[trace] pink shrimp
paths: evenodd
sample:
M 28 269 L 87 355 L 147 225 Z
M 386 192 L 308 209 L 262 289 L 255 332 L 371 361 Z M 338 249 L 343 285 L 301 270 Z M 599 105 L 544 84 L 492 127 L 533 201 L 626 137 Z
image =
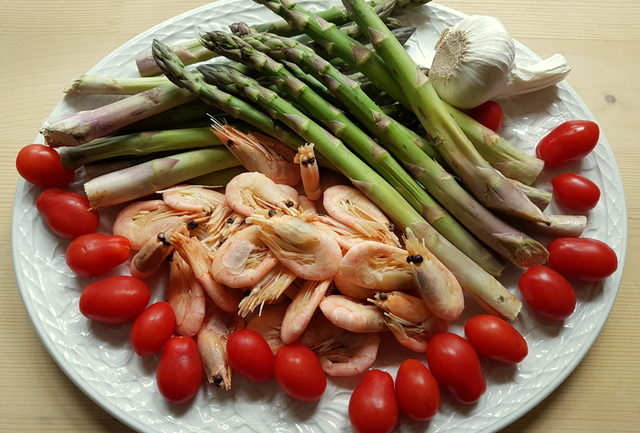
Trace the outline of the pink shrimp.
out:
M 267 213 L 256 213 L 246 221 L 261 226 L 259 236 L 281 263 L 301 278 L 313 280 L 322 280 L 330 278 L 338 271 L 342 255 L 340 247 L 334 238 L 326 236 L 322 231 L 312 224 L 306 222 L 301 218 L 297 218 L 286 215 L 271 215 Z
M 173 230 L 158 233 L 155 237 L 151 237 L 133 257 L 130 264 L 130 269 L 131 275 L 137 278 L 144 279 L 149 277 L 159 270 L 169 256 L 173 253 L 174 249 L 173 245 L 169 241 L 171 234 L 175 231 L 185 235 L 189 233 L 185 223 Z
M 222 204 L 216 208 L 206 221 L 191 230 L 192 235 L 198 238 L 209 250 L 213 252 L 220 248 L 229 237 L 246 227 L 245 217 L 239 214 L 225 204 Z
M 216 191 L 210 188 L 197 185 L 182 184 L 157 192 L 162 194 L 163 201 L 169 206 L 177 210 L 193 211 L 194 212 L 201 211 L 207 214 L 211 214 L 216 207 L 223 203 L 225 198 L 223 194 Z
M 331 279 L 320 281 L 307 280 L 298 290 L 288 308 L 282 323 L 281 334 L 282 341 L 286 344 L 294 342 L 303 333 L 321 301 L 325 296 L 331 284 Z
M 344 295 L 354 299 L 365 300 L 369 298 L 375 292 L 370 289 L 365 288 L 354 284 L 339 271 L 334 277 L 333 281 L 336 287 L 342 295 Z
M 230 125 L 222 123 L 212 117 L 212 133 L 216 135 L 228 149 L 248 171 L 253 171 L 262 173 L 275 182 L 288 185 L 296 185 L 301 178 L 293 162 L 293 151 L 275 139 L 256 133 L 247 134 Z
M 340 271 L 343 277 L 355 285 L 378 291 L 407 290 L 415 288 L 415 284 L 410 265 L 406 262 L 407 251 L 390 245 L 378 242 L 366 241 L 353 246 L 344 256 L 340 264 Z
M 257 314 L 250 318 L 247 323 L 247 328 L 254 330 L 262 335 L 269 345 L 274 355 L 283 344 L 281 337 L 281 330 L 282 322 L 288 306 L 287 302 L 266 307 Z
M 318 200 L 322 195 L 322 190 L 320 186 L 320 175 L 318 166 L 314 152 L 314 145 L 311 143 L 299 147 L 293 163 L 300 164 L 300 173 L 305 194 L 310 200 Z
M 206 309 L 206 300 L 203 287 L 195 278 L 192 271 L 187 263 L 178 253 L 174 253 L 170 265 L 169 282 L 166 291 L 167 302 L 172 306 L 176 317 L 176 331 L 178 334 L 191 337 L 197 333 L 204 321 Z
M 248 172 L 239 174 L 229 181 L 226 187 L 225 192 L 226 201 L 227 205 L 237 212 L 245 216 L 251 216 L 258 210 L 277 210 L 283 213 L 293 215 L 297 214 L 297 195 L 293 198 L 277 184 L 263 174 L 255 172 Z
M 202 359 L 208 382 L 213 384 L 217 387 L 226 390 L 231 390 L 232 369 L 229 364 L 226 346 L 229 335 L 233 332 L 244 328 L 245 324 L 244 320 L 233 313 L 225 312 L 219 309 L 214 306 L 210 306 L 201 328 L 198 332 L 197 339 L 198 348 Z
M 410 229 L 407 229 L 407 236 L 406 245 L 408 256 L 406 260 L 409 264 L 417 287 L 422 298 L 434 315 L 445 320 L 455 320 L 462 312 L 464 308 L 464 299 L 462 289 L 456 278 L 433 253 L 428 250 L 423 242 L 420 242 Z
M 168 231 L 191 221 L 196 223 L 204 220 L 205 216 L 202 212 L 180 211 L 174 209 L 165 204 L 162 200 L 146 200 L 132 203 L 122 209 L 118 214 L 112 228 L 113 234 L 123 236 L 130 240 L 132 249 L 136 251 L 141 249 L 149 239 L 155 237 L 159 233 Z
M 323 370 L 330 376 L 352 376 L 360 374 L 369 369 L 376 359 L 381 337 L 376 333 L 360 334 L 347 331 L 336 326 L 321 314 L 315 314 L 302 336 L 296 341 L 311 348 L 320 358 Z
M 256 226 L 248 226 L 227 239 L 219 249 L 213 254 L 212 263 L 212 275 L 216 281 L 232 288 L 238 288 L 247 287 L 255 284 L 277 265 L 278 261 L 260 239 L 258 235 L 260 228 Z
M 218 307 L 225 311 L 237 311 L 240 298 L 238 294 L 230 292 L 227 288 L 222 285 L 217 283 L 213 278 L 210 271 L 211 265 L 211 259 L 208 249 L 197 239 L 192 237 L 188 237 L 178 233 L 174 233 L 171 237 L 171 241 L 175 248 L 179 253 L 187 262 L 193 271 L 196 279 L 200 282 L 209 296 Z
M 409 349 L 422 353 L 426 351 L 429 339 L 436 333 L 445 331 L 448 327 L 447 322 L 433 315 L 422 299 L 403 292 L 377 292 L 369 301 L 383 310 L 387 326 L 398 342 Z
M 362 234 L 369 239 L 396 246 L 400 246 L 399 240 L 393 231 L 393 226 L 383 212 L 361 192 L 353 187 L 345 185 L 335 185 L 325 190 L 323 194 L 323 205 L 328 214 L 338 221 L 354 229 Z
M 330 320 L 334 325 L 352 332 L 359 333 L 375 333 L 387 330 L 382 310 L 376 306 L 362 303 L 354 299 L 341 295 L 329 295 L 324 298 L 319 305 L 320 309 L 326 318 Z

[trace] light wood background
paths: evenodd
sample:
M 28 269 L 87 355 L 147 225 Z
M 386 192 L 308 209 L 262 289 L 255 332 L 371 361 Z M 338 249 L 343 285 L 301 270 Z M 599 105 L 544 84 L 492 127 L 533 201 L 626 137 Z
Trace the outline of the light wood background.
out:
M 94 0 L 90 2 L 71 0 L 3 0 L 0 12 L 0 243 L 0 432 L 127 432 L 132 431 L 98 407 L 72 384 L 50 358 L 32 328 L 20 299 L 13 274 L 10 252 L 10 222 L 13 197 L 18 176 L 13 167 L 18 149 L 34 140 L 41 123 L 62 96 L 61 90 L 71 79 L 87 70 L 115 48 L 140 32 L 177 14 L 204 4 L 203 0 Z M 638 336 L 640 301 L 640 196 L 639 157 L 640 90 L 640 3 L 632 0 L 607 1 L 585 0 L 564 1 L 476 0 L 441 0 L 444 4 L 465 12 L 498 16 L 514 36 L 542 56 L 562 52 L 574 68 L 568 80 L 594 113 L 613 148 L 623 177 L 629 215 L 629 246 L 622 286 L 611 315 L 595 344 L 575 371 L 552 395 L 504 432 L 551 433 L 581 432 L 636 432 L 640 430 L 640 345 Z

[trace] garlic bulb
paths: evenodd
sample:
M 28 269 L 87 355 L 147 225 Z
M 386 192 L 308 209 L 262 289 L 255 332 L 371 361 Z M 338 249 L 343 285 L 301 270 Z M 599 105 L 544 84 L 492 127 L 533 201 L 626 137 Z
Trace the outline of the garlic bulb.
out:
M 504 26 L 495 17 L 481 16 L 468 16 L 443 33 L 436 46 L 436 52 L 429 73 L 430 80 L 441 99 L 461 109 L 473 108 L 493 98 L 531 92 L 553 85 L 565 78 L 570 71 L 565 58 L 558 54 L 529 67 L 520 67 L 515 65 L 515 43 Z

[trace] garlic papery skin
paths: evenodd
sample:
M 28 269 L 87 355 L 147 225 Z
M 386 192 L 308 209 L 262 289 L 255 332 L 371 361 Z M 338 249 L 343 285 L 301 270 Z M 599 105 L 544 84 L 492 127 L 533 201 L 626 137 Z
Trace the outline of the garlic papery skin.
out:
M 565 78 L 570 70 L 563 56 L 556 55 L 535 65 L 524 68 L 515 66 L 515 44 L 513 39 L 499 20 L 493 17 L 473 15 L 464 18 L 449 29 L 444 31 L 436 46 L 436 51 L 429 73 L 429 79 L 441 99 L 458 108 L 469 109 L 477 106 L 493 98 L 535 91 L 555 84 Z

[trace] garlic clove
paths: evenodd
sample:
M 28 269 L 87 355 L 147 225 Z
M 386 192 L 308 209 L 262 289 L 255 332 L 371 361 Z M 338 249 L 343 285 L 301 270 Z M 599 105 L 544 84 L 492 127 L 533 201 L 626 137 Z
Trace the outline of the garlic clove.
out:
M 508 83 L 515 56 L 515 46 L 513 40 L 506 29 L 497 18 L 486 16 L 467 16 L 443 33 L 436 46 L 436 51 L 429 74 L 429 78 L 441 99 L 459 108 L 472 108 L 485 102 L 504 90 Z
M 502 96 L 515 95 L 533 92 L 556 84 L 561 81 L 568 75 L 571 69 L 565 57 L 559 54 L 554 55 L 533 65 L 526 67 L 515 67 L 511 72 L 510 80 L 502 93 L 495 96 Z

